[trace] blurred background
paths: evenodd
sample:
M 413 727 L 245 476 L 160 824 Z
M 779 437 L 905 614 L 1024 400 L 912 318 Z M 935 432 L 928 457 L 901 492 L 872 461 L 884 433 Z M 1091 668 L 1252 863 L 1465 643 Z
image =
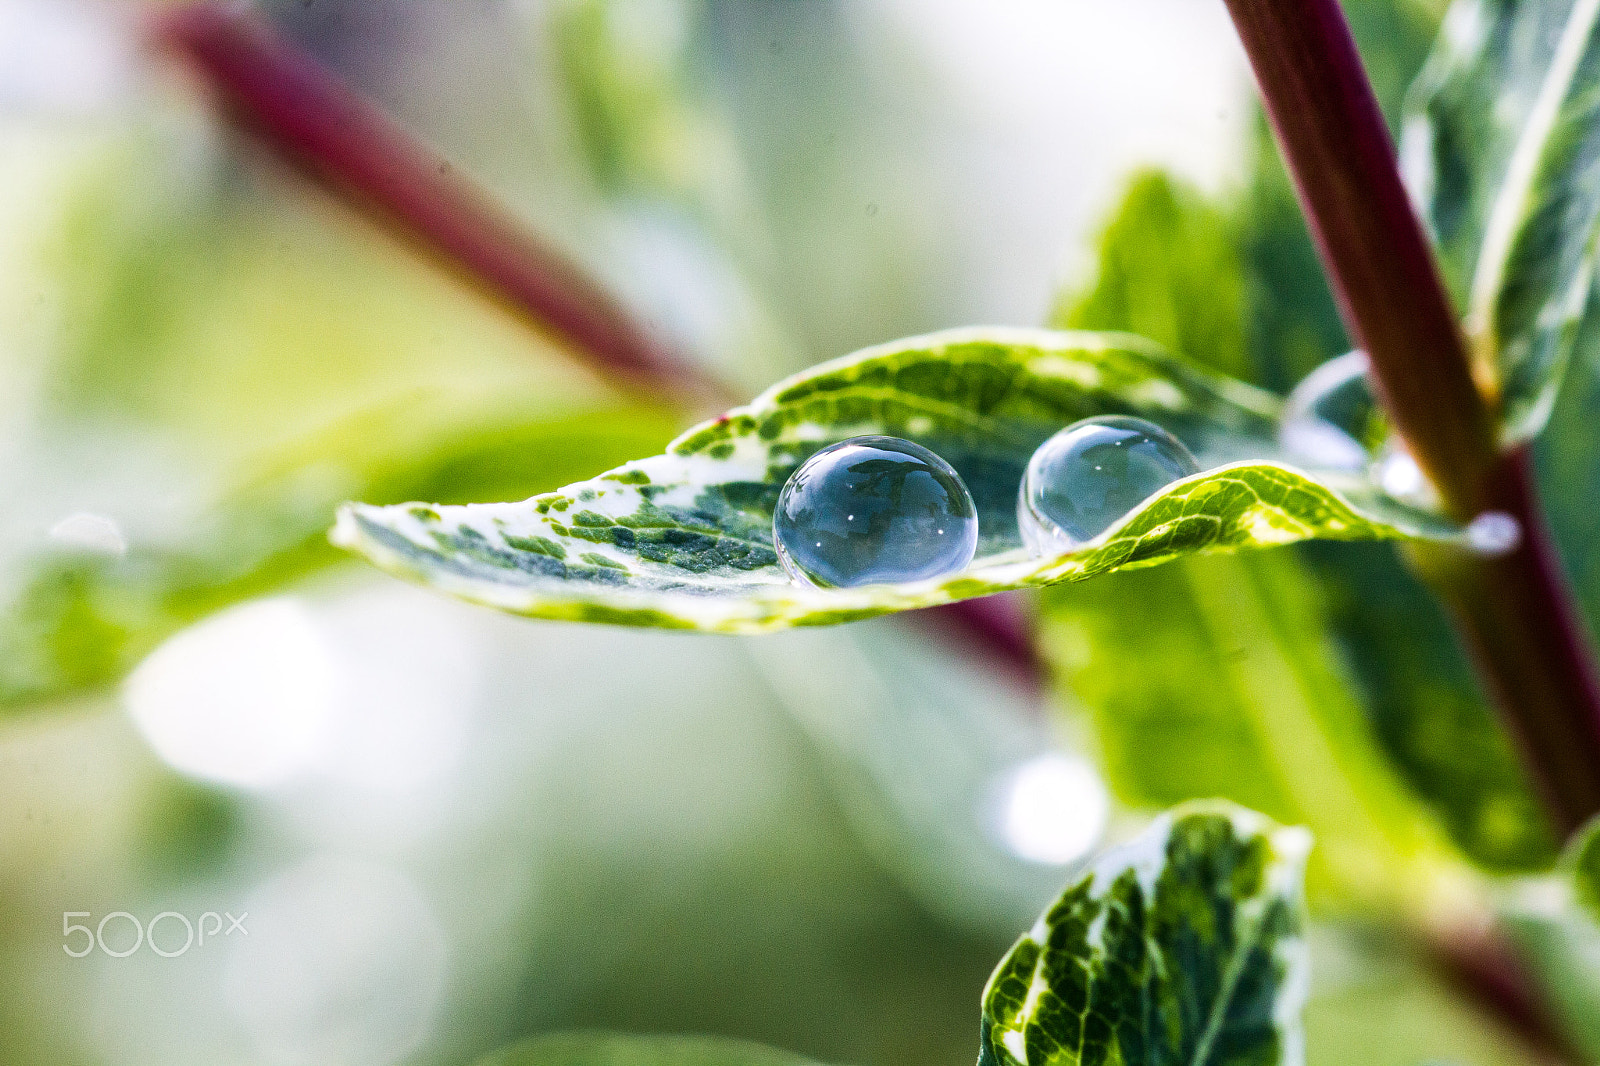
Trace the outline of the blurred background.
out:
M 1087 854 L 1140 819 L 1110 798 L 1086 716 L 949 629 L 920 616 L 746 640 L 521 621 L 447 601 L 340 558 L 323 538 L 337 502 L 519 500 L 655 450 L 707 411 L 615 380 L 487 300 L 223 119 L 195 73 L 146 46 L 147 4 L 0 0 L 0 950 L 0 1063 L 88 1064 L 462 1064 L 527 1035 L 573 1029 L 724 1034 L 859 1066 L 958 1066 L 975 1058 L 979 994 L 991 967 Z M 788 372 L 871 343 L 962 323 L 1037 324 L 1094 278 L 1096 239 L 1134 172 L 1156 165 L 1202 195 L 1227 196 L 1248 181 L 1257 126 L 1247 73 L 1220 1 L 1066 0 L 288 0 L 258 6 L 279 32 L 370 98 L 617 295 L 654 334 L 746 395 Z M 1383 930 L 1324 892 L 1309 1022 L 1312 1063 L 1534 1062 L 1528 1048 L 1412 957 L 1376 951 Z M 1400 869 L 1361 875 L 1390 895 L 1408 892 Z M 82 956 L 74 922 L 98 928 L 103 946 Z M 1415 4 L 1412 19 L 1430 31 L 1438 5 Z M 205 914 L 248 917 L 225 934 Z M 185 920 L 207 935 L 183 952 Z

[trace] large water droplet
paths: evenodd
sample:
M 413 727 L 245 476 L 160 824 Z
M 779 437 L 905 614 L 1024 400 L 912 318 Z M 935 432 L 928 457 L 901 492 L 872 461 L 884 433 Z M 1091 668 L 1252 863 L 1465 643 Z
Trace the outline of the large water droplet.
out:
M 1279 444 L 1289 457 L 1310 467 L 1354 471 L 1364 470 L 1372 460 L 1372 452 L 1383 440 L 1387 432 L 1386 418 L 1371 389 L 1368 356 L 1359 349 L 1327 361 L 1309 374 L 1289 393 L 1279 431 Z
M 823 588 L 924 580 L 962 569 L 972 560 L 977 544 L 978 522 L 972 496 L 956 472 L 941 457 L 914 442 L 886 436 L 860 436 L 820 450 L 795 471 L 780 494 L 773 522 L 775 547 L 785 570 L 796 580 Z
M 1019 490 L 1018 518 L 1024 541 L 1035 554 L 1051 555 L 1074 549 L 1097 536 L 1165 486 L 1199 471 L 1195 458 L 1176 437 L 1155 424 L 1134 417 L 1110 416 L 1082 420 L 1053 435 L 1031 457 Z

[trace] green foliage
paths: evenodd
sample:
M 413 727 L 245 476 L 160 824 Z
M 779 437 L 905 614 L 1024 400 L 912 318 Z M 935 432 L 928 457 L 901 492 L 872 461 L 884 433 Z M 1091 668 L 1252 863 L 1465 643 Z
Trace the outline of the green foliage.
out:
M 1595 819 L 1577 834 L 1566 852 L 1566 867 L 1573 881 L 1575 897 L 1580 906 L 1587 910 L 1596 923 L 1600 923 L 1600 819 Z
M 1311 545 L 1271 556 L 1242 555 L 1223 563 L 1183 563 L 1093 586 L 1052 588 L 1044 600 L 1046 653 L 1093 717 L 1114 787 L 1130 802 L 1159 805 L 1216 794 L 1258 806 L 1279 819 L 1311 822 L 1324 844 L 1313 867 L 1313 886 L 1325 885 L 1317 866 L 1366 853 L 1368 864 L 1415 848 L 1412 806 L 1393 788 L 1385 761 L 1424 799 L 1463 851 L 1490 868 L 1518 870 L 1549 864 L 1556 848 L 1540 806 L 1436 603 L 1384 545 Z M 1211 368 L 1243 369 L 1246 379 L 1281 390 L 1344 348 L 1343 332 L 1291 190 L 1263 130 L 1252 184 L 1236 202 L 1220 205 L 1153 175 L 1137 178 L 1102 238 L 1099 275 L 1089 295 L 1071 304 L 1064 320 L 1080 328 L 1128 329 L 1136 322 L 1156 341 Z M 1390 4 L 1356 3 L 1348 9 L 1386 111 L 1398 113 L 1399 95 L 1427 48 L 1426 13 Z M 1324 750 L 1346 752 L 1338 802 L 1290 803 L 1281 782 L 1294 780 L 1295 755 L 1313 739 Z M 1279 670 L 1295 700 L 1262 703 L 1266 689 L 1241 685 L 1235 655 L 1295 666 Z M 1138 759 L 1137 752 L 1181 750 L 1182 738 L 1230 752 L 1255 770 L 1243 775 L 1176 758 Z M 1301 707 L 1305 737 L 1274 748 L 1261 726 Z M 1162 239 L 1173 263 L 1137 276 L 1123 265 L 1148 258 L 1137 243 Z M 1585 478 L 1593 472 L 1582 451 L 1591 435 L 1574 431 L 1559 455 Z M 1233 637 L 1234 604 L 1258 605 L 1254 644 Z M 1343 876 L 1333 883 L 1365 892 L 1375 882 Z M 1228 338 L 1249 333 L 1249 352 L 1224 348 Z M 1332 818 L 1337 811 L 1386 812 L 1374 819 Z M 1237 327 L 1212 317 L 1216 306 L 1234 309 Z M 1197 589 L 1213 590 L 1203 611 Z M 1375 743 L 1383 752 L 1355 755 Z
M 1312 889 L 1319 899 L 1385 908 L 1411 905 L 1425 896 L 1441 871 L 1442 847 L 1417 804 L 1398 781 L 1376 741 L 1327 629 L 1319 584 L 1294 555 L 1281 552 L 1187 560 L 1170 567 L 1116 576 L 1103 582 L 1046 590 L 1040 640 L 1058 675 L 1090 712 L 1107 779 L 1127 804 L 1158 809 L 1196 798 L 1221 797 L 1259 810 L 1278 820 L 1308 825 L 1320 841 L 1310 868 Z
M 507 1047 L 478 1060 L 475 1066 L 812 1066 L 812 1061 L 801 1056 L 752 1043 L 722 1038 L 686 1036 L 641 1036 L 605 1033 L 573 1033 L 542 1036 Z
M 1246 285 L 1234 222 L 1229 213 L 1160 171 L 1145 171 L 1133 177 L 1114 216 L 1101 235 L 1097 277 L 1089 291 L 1053 313 L 1052 321 L 1069 328 L 1123 330 L 1146 337 L 1219 372 L 1244 379 L 1249 375 L 1245 337 Z
M 197 536 L 161 543 L 133 543 L 125 555 L 110 557 L 62 546 L 30 556 L 0 627 L 0 707 L 27 705 L 114 683 L 167 635 L 221 607 L 267 591 L 342 560 L 326 539 L 326 515 L 354 489 L 377 499 L 399 500 L 421 492 L 442 496 L 533 490 L 558 483 L 581 472 L 582 466 L 605 454 L 619 459 L 666 436 L 666 419 L 656 411 L 618 408 L 572 417 L 483 426 L 472 432 L 452 433 L 447 441 L 416 442 L 395 454 L 370 451 L 329 478 L 328 462 L 355 450 L 352 438 L 336 432 L 310 444 L 302 456 L 207 504 L 196 524 Z M 404 430 L 385 417 L 367 417 L 352 429 L 403 438 Z
M 1543 503 L 1578 600 L 1586 612 L 1592 628 L 1600 623 L 1600 538 L 1597 534 L 1592 496 L 1586 491 L 1560 491 L 1562 487 L 1600 485 L 1600 435 L 1595 432 L 1596 413 L 1600 411 L 1600 287 L 1591 293 L 1589 307 L 1580 325 L 1571 366 L 1558 396 L 1550 425 L 1535 443 L 1534 451 L 1540 483 L 1558 490 L 1545 492 Z
M 1600 211 L 1600 6 L 1589 0 L 1458 0 L 1417 85 L 1405 136 L 1409 180 L 1438 238 L 1445 268 L 1463 302 L 1478 374 L 1500 394 L 1504 434 L 1513 442 L 1536 436 L 1547 422 L 1587 298 Z
M 1272 460 L 1275 401 L 1247 386 L 1209 374 L 1131 336 L 993 329 L 953 331 L 865 350 L 782 381 L 749 405 L 686 432 L 659 455 L 521 504 L 448 508 L 417 504 L 381 509 L 357 505 L 342 510 L 334 538 L 388 569 L 480 603 L 534 616 L 735 632 L 844 621 L 1011 589 L 1080 579 L 1202 552 L 1277 545 L 1311 537 L 1350 540 L 1455 536 L 1443 521 L 1388 500 L 1363 479 L 1328 475 L 1322 480 Z M 798 587 L 779 567 L 771 542 L 771 515 L 784 481 L 817 448 L 866 432 L 905 437 L 925 444 L 953 464 L 973 493 L 980 521 L 978 559 L 954 577 L 912 584 L 829 591 Z M 1014 502 L 1023 469 L 1035 448 L 1058 428 L 1081 418 L 1110 412 L 1146 417 L 1177 433 L 1210 469 L 1159 492 L 1083 549 L 1053 558 L 1032 558 L 1020 545 Z
M 1235 808 L 1190 808 L 1161 818 L 1139 838 L 1102 856 L 1083 879 L 1071 886 L 1001 961 L 985 990 L 979 1066 L 1094 1066 L 1138 1062 L 1198 1066 L 1298 1063 L 1304 1056 L 1300 1017 L 1309 977 L 1302 930 L 1301 871 L 1311 841 L 1304 830 L 1277 828 L 1261 816 Z

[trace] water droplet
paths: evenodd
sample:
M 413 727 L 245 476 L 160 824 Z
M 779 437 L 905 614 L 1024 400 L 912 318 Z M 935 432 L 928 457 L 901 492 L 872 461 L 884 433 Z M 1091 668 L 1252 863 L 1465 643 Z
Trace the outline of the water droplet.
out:
M 1290 458 L 1311 467 L 1352 471 L 1364 470 L 1371 461 L 1371 452 L 1387 434 L 1387 420 L 1372 391 L 1369 376 L 1369 360 L 1364 352 L 1357 350 L 1327 361 L 1309 374 L 1289 393 L 1279 431 L 1279 444 Z
M 1488 556 L 1500 556 L 1512 551 L 1521 543 L 1522 533 L 1520 522 L 1511 514 L 1501 511 L 1487 511 L 1480 514 L 1469 523 L 1465 532 L 1468 546 L 1477 553 Z
M 1023 478 L 1018 497 L 1018 519 L 1024 540 L 1035 554 L 1051 555 L 1074 549 L 1095 537 L 1167 485 L 1198 472 L 1200 466 L 1182 443 L 1161 427 L 1140 418 L 1109 416 L 1083 420 L 1055 434 L 1033 454 Z
M 1411 454 L 1397 438 L 1391 438 L 1373 464 L 1371 470 L 1371 477 L 1385 493 L 1394 498 L 1415 506 L 1432 509 L 1439 505 L 1437 492 Z
M 77 512 L 64 517 L 51 526 L 47 535 L 57 543 L 83 551 L 117 557 L 126 555 L 128 548 L 126 539 L 117 523 L 112 519 L 102 515 L 84 512 Z
M 913 442 L 887 436 L 861 436 L 818 451 L 791 476 L 780 495 L 773 522 L 775 547 L 785 569 L 795 580 L 823 588 L 924 580 L 962 569 L 971 561 L 977 545 L 978 521 L 972 497 L 956 472 L 936 454 Z

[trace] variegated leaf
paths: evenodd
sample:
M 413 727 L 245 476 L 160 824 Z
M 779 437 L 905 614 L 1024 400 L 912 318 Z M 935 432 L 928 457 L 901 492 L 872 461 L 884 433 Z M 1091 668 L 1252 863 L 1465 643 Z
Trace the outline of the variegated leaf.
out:
M 1300 877 L 1311 838 L 1304 830 L 1281 828 L 1253 811 L 1220 806 L 1183 808 L 1162 817 L 1137 840 L 1107 853 L 1052 906 L 1002 961 L 985 988 L 979 1066 L 1110 1066 L 1127 1062 L 1168 1066 L 1289 1066 L 1304 1061 L 1300 1019 L 1308 982 Z
M 1503 434 L 1512 442 L 1536 436 L 1548 419 L 1586 297 L 1600 215 L 1600 0 L 1455 0 L 1436 47 L 1415 87 L 1403 141 L 1407 178 L 1439 242 L 1446 272 L 1464 303 L 1477 377 L 1501 403 Z
M 530 616 L 734 632 L 832 623 L 1024 587 L 1081 579 L 1195 553 L 1281 544 L 1313 537 L 1346 540 L 1452 537 L 1457 531 L 1437 518 L 1390 501 L 1360 477 L 1308 473 L 1278 460 L 1274 441 L 1277 400 L 1266 393 L 1196 368 L 1148 342 L 1126 335 L 1010 329 L 948 331 L 866 350 L 791 377 L 741 408 L 683 434 L 662 454 L 522 503 L 457 507 L 350 505 L 341 511 L 333 539 L 391 571 L 475 602 Z M 782 485 L 799 464 L 821 447 L 864 433 L 916 439 L 952 463 L 974 495 L 981 528 L 977 558 L 962 573 L 917 583 L 826 590 L 798 586 L 780 568 L 772 543 L 772 513 Z M 1080 418 L 1111 413 L 1144 416 L 1177 434 L 1200 459 L 1203 472 L 1167 487 L 1078 551 L 1048 558 L 1032 557 L 1021 545 L 1014 512 L 1018 483 L 1032 451 L 1056 430 Z

